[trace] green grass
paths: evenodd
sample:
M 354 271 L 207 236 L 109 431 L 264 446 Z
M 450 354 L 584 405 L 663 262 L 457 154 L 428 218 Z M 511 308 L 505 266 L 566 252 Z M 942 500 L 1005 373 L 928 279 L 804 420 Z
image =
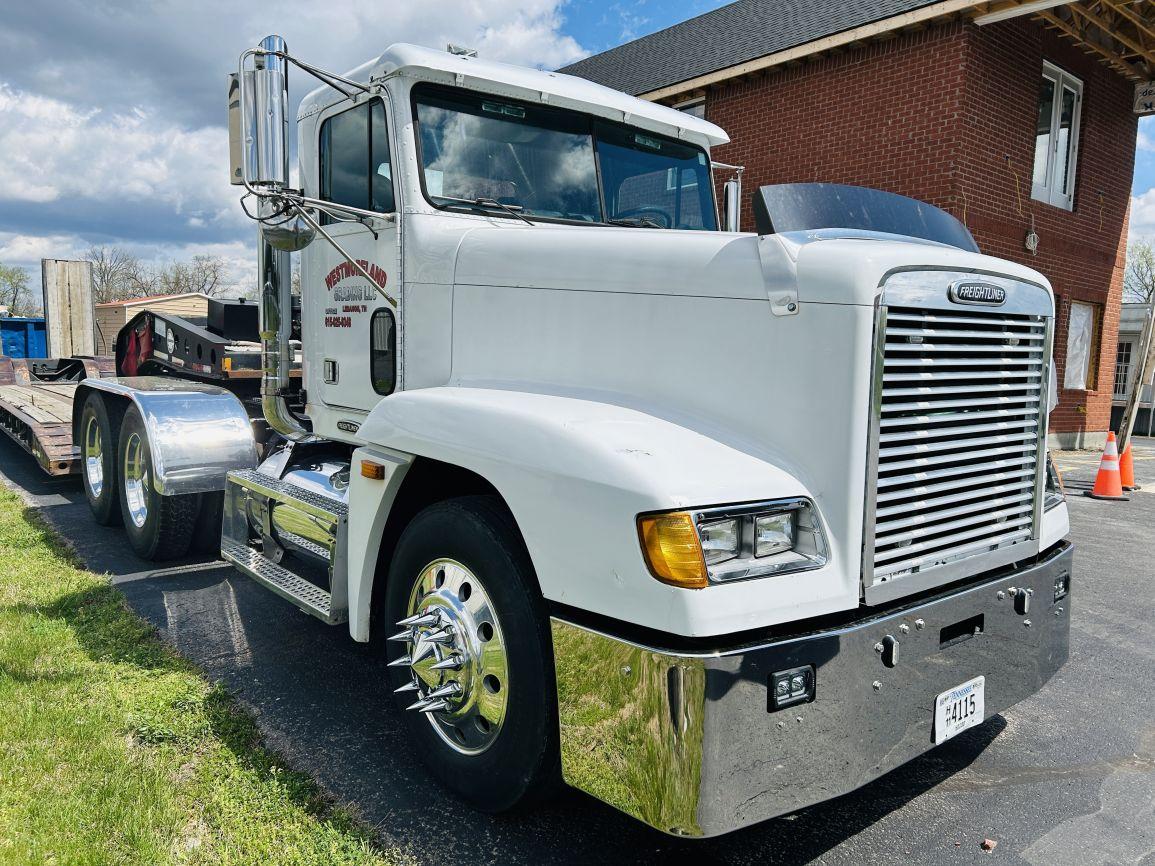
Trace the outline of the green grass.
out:
M 347 812 L 333 805 L 307 776 L 291 771 L 262 746 L 257 726 L 229 697 L 159 642 L 153 629 L 133 614 L 105 578 L 85 571 L 51 530 L 13 494 L 0 489 L 0 863 L 25 864 L 268 864 L 376 864 L 403 861 L 401 853 L 376 848 L 369 831 Z

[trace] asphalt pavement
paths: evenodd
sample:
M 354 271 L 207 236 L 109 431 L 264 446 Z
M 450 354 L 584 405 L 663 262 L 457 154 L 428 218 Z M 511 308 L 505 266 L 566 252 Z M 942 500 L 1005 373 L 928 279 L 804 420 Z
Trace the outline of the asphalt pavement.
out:
M 419 863 L 456 864 L 650 863 L 747 864 L 1029 863 L 1038 866 L 1133 864 L 1155 865 L 1155 578 L 1151 543 L 1155 528 L 1155 440 L 1136 440 L 1136 476 L 1147 485 L 1124 504 L 1084 498 L 1098 462 L 1097 454 L 1061 454 L 1077 551 L 1070 604 L 1072 621 L 1070 661 L 1040 693 L 852 794 L 724 837 L 696 842 L 668 838 L 574 790 L 532 813 L 494 818 L 473 812 L 440 790 L 409 751 L 377 651 L 352 642 L 343 627 L 326 627 L 217 561 L 189 561 L 159 570 L 135 558 L 119 530 L 101 527 L 91 520 L 78 479 L 50 479 L 21 451 L 0 436 L 0 479 L 17 488 L 70 542 L 92 571 L 107 573 L 137 613 L 155 625 L 161 637 L 236 696 L 256 716 L 268 743 L 293 766 L 308 772 L 374 829 L 385 846 L 401 848 Z M 982 850 L 984 838 L 998 842 L 993 851 Z

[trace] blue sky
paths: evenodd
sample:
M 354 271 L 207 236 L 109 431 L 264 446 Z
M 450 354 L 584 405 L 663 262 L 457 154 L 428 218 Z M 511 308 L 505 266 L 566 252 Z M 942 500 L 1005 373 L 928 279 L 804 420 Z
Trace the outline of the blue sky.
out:
M 570 0 L 563 9 L 565 21 L 562 29 L 591 53 L 597 53 L 704 13 L 724 4 L 725 0 L 646 0 L 642 2 L 608 2 L 604 0 Z
M 1139 147 L 1137 151 L 1133 188 L 1132 193 L 1137 196 L 1155 187 L 1155 116 L 1140 119 L 1140 125 Z
M 0 30 L 0 262 L 38 270 L 40 257 L 78 258 L 93 244 L 123 246 L 150 263 L 207 253 L 225 258 L 238 287 L 255 281 L 255 230 L 238 208 L 236 190 L 228 185 L 224 82 L 240 51 L 269 33 L 283 33 L 292 52 L 326 69 L 345 70 L 381 53 L 392 42 L 405 41 L 437 47 L 450 42 L 476 48 L 484 57 L 552 69 L 719 7 L 722 0 L 423 0 L 419 3 L 369 3 L 364 0 L 280 0 L 276 3 L 199 0 L 195 3 L 159 3 L 154 0 L 38 0 L 34 3 L 6 3 Z M 1132 214 L 1132 236 L 1155 237 L 1155 118 L 1141 123 Z M 299 98 L 310 84 L 296 75 L 292 96 Z

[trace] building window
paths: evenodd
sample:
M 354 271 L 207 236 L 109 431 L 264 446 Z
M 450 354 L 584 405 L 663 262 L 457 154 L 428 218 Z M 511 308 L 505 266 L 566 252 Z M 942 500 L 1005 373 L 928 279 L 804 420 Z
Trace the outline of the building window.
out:
M 1034 165 L 1032 179 L 1032 198 L 1069 210 L 1073 208 L 1080 114 L 1082 99 L 1082 82 L 1049 63 L 1044 63 L 1038 100 Z
M 1071 390 L 1096 390 L 1098 377 L 1098 362 L 1102 309 L 1100 305 L 1078 302 L 1072 302 L 1069 315 L 1066 362 L 1064 378 L 1064 388 Z
M 1114 397 L 1123 398 L 1127 396 L 1131 371 L 1131 365 L 1133 342 L 1122 340 L 1118 343 L 1115 368 Z
M 706 102 L 705 98 L 699 98 L 675 104 L 673 107 L 678 110 L 700 119 L 705 119 L 706 115 Z
M 395 210 L 384 106 L 379 100 L 373 100 L 329 118 L 322 123 L 320 131 L 320 199 L 363 209 L 387 213 Z M 322 214 L 323 222 L 331 222 L 330 218 Z

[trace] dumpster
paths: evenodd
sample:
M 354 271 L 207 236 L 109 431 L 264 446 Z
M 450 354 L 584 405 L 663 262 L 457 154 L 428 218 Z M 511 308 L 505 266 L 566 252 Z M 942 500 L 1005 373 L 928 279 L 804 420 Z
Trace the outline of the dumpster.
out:
M 43 358 L 47 353 L 46 326 L 44 318 L 0 317 L 0 355 L 16 358 Z

